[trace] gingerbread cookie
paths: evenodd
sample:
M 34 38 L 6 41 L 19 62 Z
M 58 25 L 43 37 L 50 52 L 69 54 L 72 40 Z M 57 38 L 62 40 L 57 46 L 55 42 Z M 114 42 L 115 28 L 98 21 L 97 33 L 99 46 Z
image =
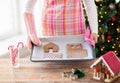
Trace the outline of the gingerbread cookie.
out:
M 81 43 L 76 43 L 74 44 L 67 44 L 67 48 L 66 46 L 67 52 L 67 57 L 70 58 L 83 58 L 88 56 L 87 50 L 82 48 L 82 47 Z
M 57 59 L 62 58 L 62 53 L 44 53 L 44 54 L 43 58 L 48 59 Z
M 44 52 L 47 53 L 48 53 L 50 48 L 51 50 L 52 48 L 53 52 L 58 52 L 59 48 L 57 45 L 51 42 L 43 46 Z

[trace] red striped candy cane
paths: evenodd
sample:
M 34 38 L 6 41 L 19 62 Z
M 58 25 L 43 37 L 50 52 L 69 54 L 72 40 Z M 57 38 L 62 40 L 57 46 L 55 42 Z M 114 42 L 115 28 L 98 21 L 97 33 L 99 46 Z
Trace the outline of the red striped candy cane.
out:
M 12 64 L 15 65 L 16 63 L 16 58 L 18 53 L 18 49 L 16 48 L 15 48 L 12 54 Z
M 10 45 L 8 48 L 8 50 L 12 51 L 13 53 L 14 45 Z
M 23 42 L 18 42 L 18 43 L 17 47 L 18 49 L 21 44 L 23 49 L 24 45 Z

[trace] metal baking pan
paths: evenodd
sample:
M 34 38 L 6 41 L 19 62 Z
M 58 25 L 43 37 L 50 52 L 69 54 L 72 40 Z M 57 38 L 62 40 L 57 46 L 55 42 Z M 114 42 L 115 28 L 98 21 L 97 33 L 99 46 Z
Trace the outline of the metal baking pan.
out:
M 46 37 L 40 38 L 40 40 L 42 43 L 42 45 L 41 46 L 37 46 L 33 45 L 32 48 L 30 59 L 32 62 L 39 62 L 48 61 L 46 62 L 51 61 L 73 61 L 77 60 L 75 61 L 82 60 L 87 60 L 94 59 L 95 57 L 93 50 L 93 48 L 89 43 L 84 40 L 84 35 L 77 35 L 73 36 L 64 36 L 50 37 Z M 67 44 L 78 44 L 79 43 L 82 45 L 82 49 L 86 49 L 87 50 L 87 54 L 89 54 L 85 57 L 81 57 L 83 58 L 80 57 L 77 57 L 73 58 L 75 57 L 70 58 L 66 57 L 68 56 L 66 48 Z M 43 50 L 44 45 L 49 43 L 51 42 L 55 44 L 59 47 L 59 49 L 58 53 L 62 53 L 62 58 L 44 58 L 44 53 L 45 55 L 44 48 Z M 74 53 L 73 51 L 73 55 L 74 57 Z M 82 56 L 82 54 L 79 55 Z

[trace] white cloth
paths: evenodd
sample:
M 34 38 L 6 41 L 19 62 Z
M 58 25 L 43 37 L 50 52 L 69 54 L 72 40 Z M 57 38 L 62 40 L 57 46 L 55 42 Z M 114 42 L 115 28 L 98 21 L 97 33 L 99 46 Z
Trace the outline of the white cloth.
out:
M 83 0 L 85 7 L 87 13 L 90 26 L 90 27 L 92 31 L 92 33 L 94 33 L 98 34 L 98 19 L 96 7 L 94 0 Z M 38 0 L 26 0 L 26 2 L 24 10 L 25 13 L 33 13 L 34 8 L 35 4 L 37 1 Z
M 90 26 L 92 33 L 97 33 L 98 35 L 98 19 L 96 7 L 94 0 L 83 0 L 87 14 Z
M 24 12 L 27 13 L 33 13 L 34 7 L 37 0 L 26 0 L 25 5 Z

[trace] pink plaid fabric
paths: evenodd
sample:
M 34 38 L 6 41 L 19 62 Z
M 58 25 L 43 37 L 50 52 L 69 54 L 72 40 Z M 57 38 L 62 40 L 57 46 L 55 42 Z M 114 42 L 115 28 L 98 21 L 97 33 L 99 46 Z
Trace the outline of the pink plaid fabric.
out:
M 84 17 L 83 13 L 81 0 L 45 0 L 45 8 L 43 12 L 44 12 L 43 19 L 43 28 L 44 26 L 43 31 L 43 35 L 48 36 L 66 35 L 78 35 L 84 33 L 85 26 Z

